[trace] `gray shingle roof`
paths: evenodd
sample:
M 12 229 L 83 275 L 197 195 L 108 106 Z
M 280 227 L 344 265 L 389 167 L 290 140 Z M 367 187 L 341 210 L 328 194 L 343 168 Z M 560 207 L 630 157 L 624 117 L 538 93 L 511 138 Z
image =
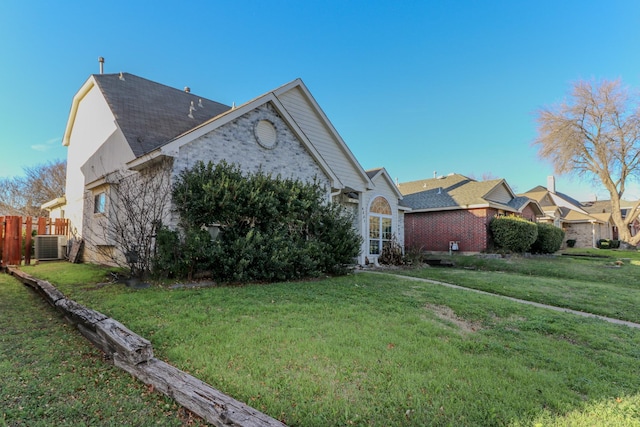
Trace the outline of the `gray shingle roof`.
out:
M 485 198 L 491 191 L 504 181 L 500 179 L 487 181 L 477 181 L 459 174 L 454 174 L 439 178 L 435 178 L 398 184 L 398 188 L 404 194 L 403 202 L 414 210 L 429 209 L 464 209 L 472 205 L 485 205 L 489 204 L 498 205 L 503 204 Z M 509 205 L 502 205 L 506 208 L 516 208 Z
M 137 158 L 164 145 L 174 138 L 216 116 L 230 109 L 231 107 L 200 97 L 194 94 L 170 87 L 127 73 L 123 73 L 124 80 L 120 79 L 120 74 L 98 74 L 94 76 L 98 86 L 105 98 L 118 124 Z M 191 113 L 193 118 L 188 117 L 192 101 L 195 108 Z
M 370 179 L 371 179 L 376 176 L 375 175 L 379 173 L 382 168 L 377 168 L 373 169 L 365 171 L 365 172 Z

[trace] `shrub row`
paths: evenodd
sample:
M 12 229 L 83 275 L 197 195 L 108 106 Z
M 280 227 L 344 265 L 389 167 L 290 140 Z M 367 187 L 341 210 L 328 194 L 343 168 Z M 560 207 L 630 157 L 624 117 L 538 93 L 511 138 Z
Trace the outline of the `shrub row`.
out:
M 494 242 L 497 248 L 517 253 L 530 252 L 544 254 L 553 253 L 560 249 L 565 235 L 564 231 L 550 224 L 540 223 L 535 223 L 519 217 L 509 217 L 503 216 L 494 218 L 490 224 L 490 228 Z
M 620 240 L 610 239 L 599 239 L 597 242 L 597 247 L 601 249 L 616 249 L 620 248 Z

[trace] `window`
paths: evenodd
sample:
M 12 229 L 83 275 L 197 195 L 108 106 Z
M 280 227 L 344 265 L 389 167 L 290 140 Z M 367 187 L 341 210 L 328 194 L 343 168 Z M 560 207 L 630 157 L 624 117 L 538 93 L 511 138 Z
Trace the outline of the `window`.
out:
M 96 194 L 94 198 L 94 213 L 99 214 L 103 214 L 105 213 L 106 203 L 106 194 L 105 192 L 101 192 L 97 194 Z
M 390 205 L 386 199 L 380 196 L 375 198 L 371 204 L 369 215 L 369 255 L 379 255 L 385 247 L 389 245 L 392 238 L 392 214 Z

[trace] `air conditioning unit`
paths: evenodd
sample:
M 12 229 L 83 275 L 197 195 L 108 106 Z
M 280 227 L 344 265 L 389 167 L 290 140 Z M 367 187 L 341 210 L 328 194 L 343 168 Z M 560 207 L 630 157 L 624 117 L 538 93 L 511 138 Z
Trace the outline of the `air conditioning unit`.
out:
M 37 235 L 34 237 L 35 245 L 35 254 L 34 258 L 40 260 L 56 260 L 65 258 L 67 241 L 66 236 L 50 235 Z

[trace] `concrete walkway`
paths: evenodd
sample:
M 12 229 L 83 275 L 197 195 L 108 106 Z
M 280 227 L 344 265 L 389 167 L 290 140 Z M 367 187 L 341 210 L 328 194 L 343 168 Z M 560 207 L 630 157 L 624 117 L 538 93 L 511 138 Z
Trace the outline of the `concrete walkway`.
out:
M 365 270 L 355 270 L 359 273 L 367 273 L 392 276 L 392 277 L 438 285 L 460 290 L 474 292 L 479 294 L 497 297 L 519 303 L 556 311 L 563 312 L 585 317 L 594 318 L 615 324 L 627 326 L 632 328 L 636 328 L 640 329 L 640 324 L 585 312 L 544 304 L 534 302 L 497 294 L 456 285 L 444 282 L 428 279 L 419 278 L 408 276 L 395 274 L 388 272 Z

